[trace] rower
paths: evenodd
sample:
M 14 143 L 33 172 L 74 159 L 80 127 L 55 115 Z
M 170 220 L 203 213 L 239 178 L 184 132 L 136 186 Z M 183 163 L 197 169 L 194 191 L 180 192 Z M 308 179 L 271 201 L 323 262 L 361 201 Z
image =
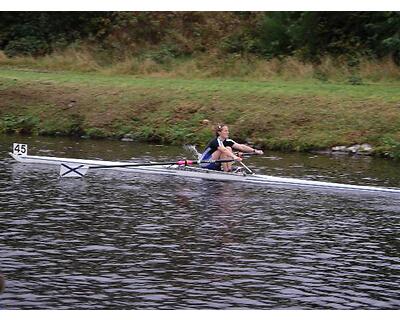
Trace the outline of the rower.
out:
M 261 155 L 264 154 L 262 150 L 255 149 L 251 147 L 244 144 L 240 144 L 229 138 L 229 130 L 228 126 L 224 124 L 221 124 L 216 127 L 215 132 L 216 137 L 210 140 L 201 156 L 199 160 L 201 161 L 206 160 L 219 160 L 232 159 L 235 161 L 242 161 L 242 158 L 238 156 L 233 153 L 233 149 L 243 152 L 253 153 Z M 229 161 L 225 163 L 215 163 L 205 164 L 201 167 L 214 170 L 221 170 L 221 164 L 223 171 L 229 172 L 232 171 L 232 165 Z

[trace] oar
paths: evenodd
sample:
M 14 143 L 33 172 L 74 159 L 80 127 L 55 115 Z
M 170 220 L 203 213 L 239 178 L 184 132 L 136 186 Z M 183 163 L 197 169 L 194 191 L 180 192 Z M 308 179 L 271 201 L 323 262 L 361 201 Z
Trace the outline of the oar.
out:
M 249 168 L 241 161 L 238 161 L 240 165 L 241 165 L 249 172 L 247 173 L 254 174 L 254 172 Z
M 239 154 L 243 156 L 248 156 L 259 155 L 261 155 L 255 152 L 246 153 L 244 152 L 236 151 L 234 152 L 237 156 Z
M 205 160 L 201 161 L 193 160 L 181 160 L 173 162 L 164 162 L 142 163 L 131 163 L 115 165 L 108 165 L 92 166 L 88 166 L 92 169 L 106 168 L 125 167 L 137 167 L 148 166 L 169 165 L 177 165 L 184 166 L 196 164 L 207 163 L 218 163 L 233 162 L 236 160 L 230 159 L 225 159 L 223 160 Z
M 130 163 L 114 165 L 87 165 L 81 164 L 77 165 L 73 163 L 61 163 L 60 174 L 61 177 L 82 177 L 86 174 L 89 169 L 102 169 L 122 167 L 141 167 L 148 166 L 171 165 L 176 165 L 185 166 L 194 164 L 209 163 L 217 163 L 234 162 L 234 159 L 226 159 L 222 160 L 205 160 L 201 161 L 191 160 L 182 160 L 171 162 L 164 162 L 142 163 Z

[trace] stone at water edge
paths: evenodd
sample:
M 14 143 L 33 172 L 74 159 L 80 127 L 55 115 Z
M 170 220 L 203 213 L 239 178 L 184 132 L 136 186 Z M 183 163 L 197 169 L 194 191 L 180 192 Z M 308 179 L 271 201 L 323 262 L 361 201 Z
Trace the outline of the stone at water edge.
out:
M 336 146 L 331 148 L 332 152 L 346 152 L 348 151 L 346 146 Z
M 358 144 L 351 146 L 347 148 L 348 151 L 352 153 L 357 153 L 360 149 L 361 146 Z
M 357 153 L 366 154 L 364 155 L 372 154 L 373 150 L 373 148 L 370 144 L 366 143 L 362 144 L 357 144 L 350 146 L 335 146 L 331 148 L 331 152 L 338 153 L 346 153 L 359 154 Z
M 127 142 L 132 142 L 134 141 L 133 136 L 132 134 L 125 134 L 120 140 L 120 141 Z
M 359 152 L 370 153 L 373 151 L 373 147 L 369 144 L 366 143 L 362 144 L 361 145 L 359 151 Z

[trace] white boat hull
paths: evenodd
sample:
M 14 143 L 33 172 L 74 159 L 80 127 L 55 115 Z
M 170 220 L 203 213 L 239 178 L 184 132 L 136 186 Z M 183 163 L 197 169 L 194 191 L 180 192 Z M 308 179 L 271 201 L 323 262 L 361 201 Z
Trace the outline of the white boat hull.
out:
M 244 175 L 240 173 L 226 173 L 203 169 L 173 165 L 174 166 L 156 166 L 104 168 L 100 170 L 115 170 L 143 174 L 157 174 L 178 176 L 216 180 L 241 182 L 257 184 L 268 184 L 290 186 L 308 187 L 317 188 L 345 190 L 393 193 L 400 194 L 400 189 L 378 187 L 372 186 L 364 186 L 336 183 L 325 182 L 272 176 L 255 174 L 248 175 Z M 81 164 L 91 166 L 123 165 L 127 162 L 92 160 L 41 156 L 19 155 L 11 153 L 10 154 L 16 161 L 24 163 L 32 163 L 52 165 L 61 165 L 61 163 L 66 163 L 79 165 Z

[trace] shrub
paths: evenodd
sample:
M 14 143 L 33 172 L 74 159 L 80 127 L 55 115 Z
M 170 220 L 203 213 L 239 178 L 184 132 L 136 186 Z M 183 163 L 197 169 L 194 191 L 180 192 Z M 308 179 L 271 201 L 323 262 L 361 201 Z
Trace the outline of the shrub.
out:
M 37 38 L 33 36 L 25 36 L 27 37 L 18 38 L 10 41 L 7 45 L 4 50 L 5 54 L 10 57 L 25 55 L 37 56 L 46 53 L 48 49 L 48 45 L 44 41 Z
M 390 137 L 384 137 L 382 140 L 384 145 L 384 149 L 386 150 L 384 153 L 385 155 L 397 160 L 400 160 L 400 142 Z
M 172 45 L 161 45 L 159 49 L 155 51 L 153 51 L 145 55 L 145 57 L 151 59 L 157 63 L 162 64 L 166 64 L 170 63 L 173 59 L 179 57 L 181 54 L 179 50 L 176 46 Z
M 251 34 L 244 32 L 240 33 L 236 33 L 231 35 L 222 41 L 222 42 L 220 46 L 223 50 L 229 53 L 239 53 L 254 52 L 256 49 L 256 45 L 254 37 Z
M 103 130 L 99 128 L 93 127 L 94 128 L 89 128 L 86 130 L 85 131 L 86 136 L 91 137 L 89 138 L 94 138 L 99 139 L 107 137 L 107 133 Z
M 352 85 L 362 85 L 363 83 L 363 81 L 361 77 L 357 75 L 351 75 L 348 79 L 348 83 Z
M 32 116 L 25 116 L 19 117 L 15 115 L 7 115 L 1 120 L 0 125 L 0 130 L 5 133 L 14 133 L 29 134 L 34 132 L 37 128 L 39 124 L 39 118 Z

